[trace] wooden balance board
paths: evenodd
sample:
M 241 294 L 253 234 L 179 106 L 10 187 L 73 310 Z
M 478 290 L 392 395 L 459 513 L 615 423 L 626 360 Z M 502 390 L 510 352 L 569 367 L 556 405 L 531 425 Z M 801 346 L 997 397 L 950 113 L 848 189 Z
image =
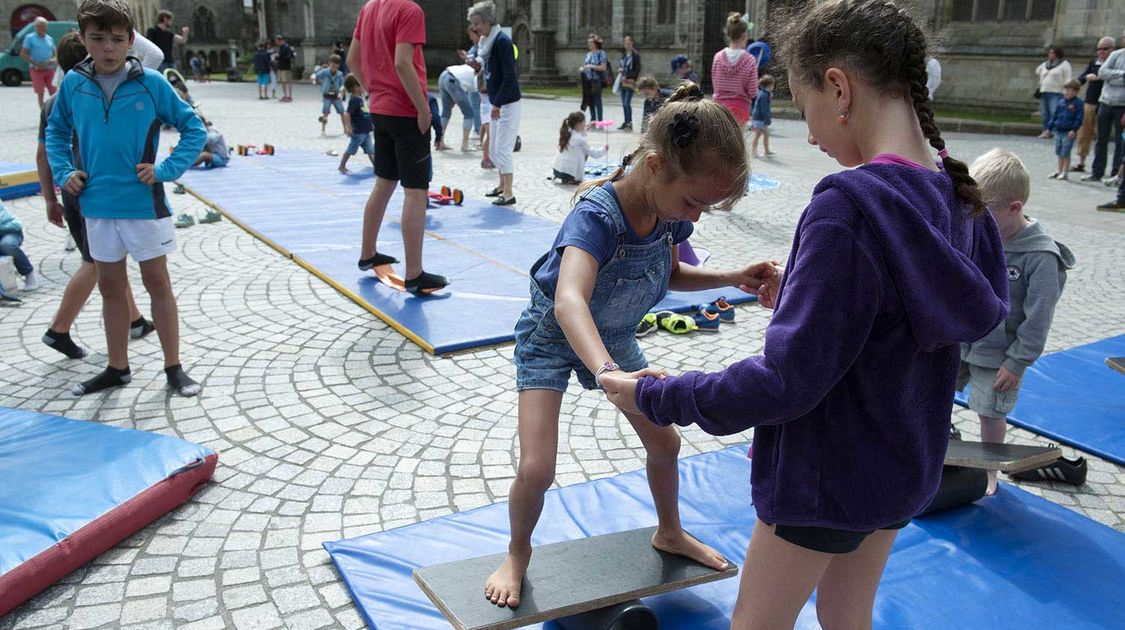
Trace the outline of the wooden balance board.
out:
M 736 576 L 739 569 L 733 565 L 722 571 L 711 569 L 689 559 L 656 550 L 650 545 L 655 526 L 552 544 L 536 548 L 523 583 L 520 605 L 514 609 L 494 605 L 484 597 L 484 583 L 505 558 L 507 554 L 498 554 L 416 569 L 413 573 L 414 580 L 457 630 L 500 630 L 519 627 L 605 608 L 628 601 Z
M 997 470 L 1007 473 L 1014 473 L 1034 469 L 1051 463 L 1063 455 L 1059 447 L 1049 447 L 1012 444 L 999 444 L 954 440 L 950 440 L 944 464 L 948 466 L 958 466 L 991 470 Z

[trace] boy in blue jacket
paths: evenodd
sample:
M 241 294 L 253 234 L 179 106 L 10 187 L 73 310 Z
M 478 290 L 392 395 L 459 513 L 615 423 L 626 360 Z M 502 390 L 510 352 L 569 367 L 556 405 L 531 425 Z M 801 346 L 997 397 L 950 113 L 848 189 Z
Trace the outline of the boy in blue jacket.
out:
M 153 319 L 161 342 L 168 385 L 184 397 L 198 394 L 202 387 L 185 373 L 179 358 L 178 311 L 166 264 L 166 255 L 176 250 L 171 208 L 164 194 L 163 183 L 177 180 L 201 152 L 207 136 L 203 123 L 160 74 L 145 68 L 127 53 L 133 42 L 133 19 L 128 5 L 122 0 L 83 0 L 78 10 L 79 29 L 90 56 L 64 77 L 49 118 L 46 139 L 47 157 L 57 183 L 67 192 L 78 197 L 86 227 L 88 248 L 96 267 L 103 308 L 109 358 L 107 369 L 90 380 L 75 385 L 72 392 L 81 395 L 127 384 L 131 379 L 128 358 L 129 317 L 125 255 L 131 255 L 139 264 L 144 283 L 152 299 Z M 175 126 L 181 135 L 175 152 L 156 165 L 157 146 L 162 123 Z M 74 163 L 71 146 L 72 137 L 76 137 L 81 166 Z
M 1050 123 L 1050 129 L 1055 133 L 1055 151 L 1058 159 L 1057 170 L 1050 178 L 1067 180 L 1070 169 L 1071 154 L 1078 130 L 1082 125 L 1084 114 L 1084 106 L 1082 100 L 1076 97 L 1081 85 L 1075 80 L 1069 80 L 1063 87 L 1064 101 L 1058 104 L 1055 115 Z

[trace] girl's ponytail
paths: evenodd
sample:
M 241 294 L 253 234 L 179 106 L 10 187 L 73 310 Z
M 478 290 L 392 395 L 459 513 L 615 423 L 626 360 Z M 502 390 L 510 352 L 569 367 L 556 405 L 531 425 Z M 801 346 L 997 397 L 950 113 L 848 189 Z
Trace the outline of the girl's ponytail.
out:
M 560 128 L 559 145 L 559 151 L 562 152 L 568 150 L 573 128 L 580 123 L 585 121 L 585 116 L 583 112 L 577 111 L 570 114 L 565 118 Z

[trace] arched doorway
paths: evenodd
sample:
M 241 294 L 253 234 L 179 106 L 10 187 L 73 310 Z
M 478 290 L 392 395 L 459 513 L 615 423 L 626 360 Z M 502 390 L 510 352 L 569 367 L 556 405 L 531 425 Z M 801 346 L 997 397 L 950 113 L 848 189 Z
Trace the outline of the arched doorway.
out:
M 520 22 L 515 27 L 513 33 L 513 42 L 520 52 L 516 61 L 518 70 L 520 75 L 525 75 L 530 71 L 532 58 L 531 49 L 531 36 L 530 31 L 526 22 Z
M 53 13 L 40 5 L 28 4 L 19 7 L 13 11 L 10 20 L 11 35 L 14 37 L 22 28 L 34 21 L 37 17 L 42 17 L 50 21 L 57 21 Z

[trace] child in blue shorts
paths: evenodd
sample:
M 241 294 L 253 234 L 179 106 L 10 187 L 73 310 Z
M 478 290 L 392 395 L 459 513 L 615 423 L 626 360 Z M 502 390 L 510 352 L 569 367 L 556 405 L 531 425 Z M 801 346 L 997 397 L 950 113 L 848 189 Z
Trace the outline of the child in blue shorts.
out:
M 337 55 L 330 55 L 328 66 L 319 68 L 310 78 L 311 82 L 320 84 L 322 99 L 322 114 L 318 119 L 322 127 L 322 134 L 325 132 L 329 113 L 332 108 L 340 115 L 343 124 L 344 107 L 343 100 L 344 74 L 338 70 L 342 59 Z
M 346 167 L 349 158 L 356 153 L 362 147 L 374 167 L 374 146 L 372 137 L 373 123 L 364 98 L 362 85 L 354 75 L 349 74 L 345 77 L 344 86 L 349 95 L 348 106 L 344 116 L 345 135 L 350 136 L 349 144 L 341 158 L 338 171 L 345 174 L 349 172 Z
M 256 50 L 253 56 L 253 65 L 256 76 L 257 77 L 259 100 L 269 100 L 268 90 L 270 85 L 271 69 L 271 56 L 264 42 L 259 42 L 256 47 Z
M 1069 80 L 1063 87 L 1063 100 L 1058 104 L 1055 115 L 1050 122 L 1050 129 L 1055 133 L 1055 152 L 1058 160 L 1057 169 L 1049 178 L 1067 180 L 1070 169 L 1071 154 L 1077 133 L 1082 124 L 1084 116 L 1084 103 L 1076 96 L 1081 85 L 1075 80 Z
M 577 204 L 564 222 L 550 252 L 532 267 L 531 302 L 516 325 L 514 357 L 519 395 L 520 462 L 510 495 L 511 537 L 508 558 L 486 581 L 485 594 L 494 605 L 518 607 L 522 580 L 532 552 L 530 536 L 542 510 L 544 494 L 554 480 L 560 405 L 572 371 L 585 389 L 599 389 L 599 379 L 608 372 L 619 371 L 640 375 L 662 375 L 663 371 L 650 369 L 634 335 L 636 324 L 670 289 L 691 291 L 732 285 L 753 293 L 779 277 L 770 261 L 726 272 L 691 267 L 678 261 L 677 245 L 686 240 L 704 211 L 713 206 L 728 208 L 743 197 L 749 174 L 742 132 L 731 114 L 724 107 L 705 99 L 697 84 L 684 84 L 652 120 L 637 149 L 612 176 L 583 184 Z M 681 530 L 679 516 L 677 458 L 681 441 L 675 429 L 657 427 L 635 414 L 625 414 L 646 448 L 648 478 L 660 524 L 652 542 L 656 548 L 691 558 L 719 570 L 728 565 L 726 558 Z

